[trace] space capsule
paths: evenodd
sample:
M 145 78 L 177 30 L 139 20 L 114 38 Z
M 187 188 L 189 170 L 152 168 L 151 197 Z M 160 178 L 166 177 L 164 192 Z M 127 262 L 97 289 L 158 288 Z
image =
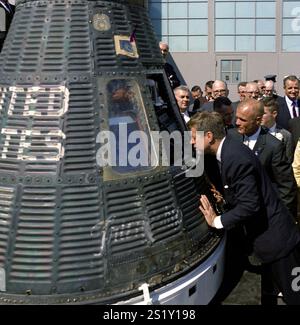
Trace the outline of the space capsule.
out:
M 118 164 L 112 166 L 101 164 L 101 137 L 108 132 L 115 135 L 122 124 L 127 133 L 141 131 L 148 136 L 154 131 L 185 131 L 185 125 L 176 105 L 173 94 L 163 69 L 164 64 L 144 1 L 32 0 L 17 0 L 15 14 L 0 56 L 0 119 L 1 123 L 0 146 L 0 304 L 141 304 L 145 303 L 192 304 L 208 303 L 219 287 L 223 274 L 224 241 L 223 234 L 210 230 L 198 209 L 200 192 L 211 197 L 208 183 L 204 176 L 186 177 L 185 166 L 176 166 L 172 161 L 169 167 L 158 163 L 141 165 L 119 164 L 124 154 L 134 148 L 122 146 L 123 136 L 116 136 L 115 142 L 119 149 L 113 155 Z

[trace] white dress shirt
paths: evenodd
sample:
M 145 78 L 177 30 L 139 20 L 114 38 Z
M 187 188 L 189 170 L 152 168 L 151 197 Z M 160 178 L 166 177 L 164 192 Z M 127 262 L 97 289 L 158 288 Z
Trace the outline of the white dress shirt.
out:
M 276 123 L 270 128 L 269 129 L 269 133 L 278 139 L 278 140 L 283 141 L 283 134 L 279 131 L 278 133 L 276 130 L 277 125 Z
M 181 113 L 185 121 L 185 123 L 188 123 L 190 119 L 190 115 L 189 117 L 188 111 L 183 112 L 185 113 Z
M 290 99 L 288 98 L 290 97 L 285 96 L 285 98 L 289 111 L 291 118 L 294 118 L 293 110 L 293 106 L 292 105 L 293 101 Z M 296 105 L 295 108 L 297 115 L 298 117 L 299 115 L 299 107 L 297 105 L 297 100 L 295 100 Z
M 212 223 L 212 226 L 218 229 L 222 229 L 223 227 L 223 225 L 221 221 L 221 215 L 215 218 Z M 221 154 L 222 148 L 225 138 L 225 136 L 221 141 L 216 154 L 216 158 L 219 164 L 221 164 Z
M 249 136 L 244 135 L 244 144 L 248 146 L 252 151 L 255 145 L 259 135 L 261 131 L 261 127 L 259 127 L 257 131 L 253 135 Z

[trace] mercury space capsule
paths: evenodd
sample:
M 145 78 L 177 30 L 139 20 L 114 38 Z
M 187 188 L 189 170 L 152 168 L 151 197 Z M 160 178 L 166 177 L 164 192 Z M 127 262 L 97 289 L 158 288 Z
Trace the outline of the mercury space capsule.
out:
M 101 139 L 100 132 L 110 131 L 113 135 L 121 124 L 129 131 L 142 131 L 148 135 L 153 131 L 184 131 L 185 127 L 163 68 L 164 64 L 144 2 L 135 0 L 102 1 L 74 0 L 16 0 L 16 11 L 0 56 L 0 304 L 207 304 L 219 289 L 223 271 L 224 236 L 208 227 L 198 208 L 200 193 L 206 193 L 212 200 L 207 180 L 203 177 L 186 177 L 185 166 L 155 164 L 130 166 L 101 164 Z M 120 160 L 129 149 L 122 146 L 116 154 Z M 115 140 L 119 145 L 124 139 L 119 136 Z

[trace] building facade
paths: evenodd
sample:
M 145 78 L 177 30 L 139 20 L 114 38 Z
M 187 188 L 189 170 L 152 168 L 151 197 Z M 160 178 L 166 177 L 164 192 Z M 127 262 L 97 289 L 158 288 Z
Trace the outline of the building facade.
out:
M 236 86 L 241 81 L 249 81 L 257 79 L 264 79 L 264 75 L 273 74 L 277 75 L 276 89 L 279 94 L 283 93 L 282 81 L 285 75 L 294 74 L 300 77 L 300 1 L 278 0 L 251 1 L 237 0 L 217 0 L 213 1 L 185 0 L 148 0 L 149 11 L 158 39 L 168 42 L 173 59 L 179 70 L 184 83 L 191 87 L 197 84 L 203 87 L 207 80 L 223 79 L 228 83 L 230 91 L 230 98 L 237 99 Z

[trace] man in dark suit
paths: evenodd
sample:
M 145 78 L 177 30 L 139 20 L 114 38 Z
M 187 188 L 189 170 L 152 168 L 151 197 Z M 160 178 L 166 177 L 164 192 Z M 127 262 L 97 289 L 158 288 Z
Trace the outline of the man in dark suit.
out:
M 213 103 L 213 107 L 214 111 L 220 113 L 223 118 L 226 130 L 228 130 L 232 128 L 234 128 L 234 126 L 232 122 L 233 116 L 232 102 L 231 101 L 228 97 L 226 97 L 220 96 L 222 97 L 217 97 Z
M 292 137 L 294 148 L 296 148 L 298 140 L 299 140 L 300 136 L 300 117 L 296 117 L 298 118 L 291 119 L 289 120 L 288 125 L 289 125 L 288 130 L 291 132 L 292 136 Z
M 226 138 L 221 116 L 217 113 L 202 112 L 195 115 L 189 123 L 192 133 L 192 145 L 201 146 L 201 142 L 196 141 L 197 131 L 204 131 L 204 148 L 196 148 L 215 155 L 220 165 L 224 192 L 224 197 L 227 204 L 227 211 L 218 216 L 206 197 L 202 195 L 200 199 L 200 209 L 210 226 L 219 229 L 224 228 L 230 231 L 238 226 L 241 232 L 241 238 L 244 242 L 236 242 L 236 246 L 247 243 L 248 253 L 254 253 L 261 261 L 265 270 L 271 271 L 269 274 L 277 288 L 283 293 L 283 298 L 287 304 L 300 304 L 300 292 L 294 291 L 291 285 L 294 279 L 293 270 L 300 265 L 300 233 L 289 212 L 278 197 L 268 177 L 257 158 L 251 150 L 227 134 Z
M 286 129 L 288 129 L 289 120 L 294 118 L 299 117 L 300 100 L 298 99 L 299 95 L 299 81 L 297 77 L 293 75 L 291 75 L 284 78 L 284 86 L 285 96 L 283 97 L 278 96 L 277 100 L 279 107 L 279 109 L 276 121 L 279 125 Z
M 172 65 L 166 61 L 165 60 L 164 69 L 165 71 L 168 79 L 170 83 L 172 89 L 174 89 L 180 86 L 180 81 Z M 163 58 L 166 60 L 169 53 L 169 45 L 166 43 L 161 41 L 159 44 L 159 45 Z
M 276 119 L 278 112 L 278 105 L 275 99 L 271 97 L 266 97 L 262 100 L 264 107 L 264 114 L 262 118 L 262 122 L 261 124 L 267 128 L 269 133 L 276 137 L 277 139 L 281 141 L 285 149 L 286 157 L 289 163 L 292 164 L 294 155 L 294 148 L 293 144 L 292 135 L 289 131 L 283 128 L 276 123 Z
M 259 159 L 272 182 L 275 186 L 280 197 L 293 216 L 296 218 L 297 212 L 297 189 L 296 182 L 294 178 L 292 168 L 286 157 L 284 146 L 282 142 L 269 133 L 268 130 L 261 126 L 262 118 L 264 114 L 264 107 L 262 101 L 258 101 L 254 99 L 247 99 L 238 105 L 236 116 L 236 124 L 237 128 L 229 131 L 233 137 L 247 145 L 255 154 Z

